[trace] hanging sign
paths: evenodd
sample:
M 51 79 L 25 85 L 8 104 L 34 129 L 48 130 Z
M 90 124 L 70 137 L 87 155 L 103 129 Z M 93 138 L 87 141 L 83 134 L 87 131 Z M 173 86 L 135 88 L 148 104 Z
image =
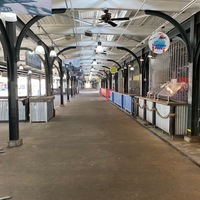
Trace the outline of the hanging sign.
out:
M 111 67 L 110 70 L 111 73 L 116 73 L 117 72 L 117 68 L 115 67 Z
M 50 15 L 52 14 L 51 7 L 51 0 L 0 0 L 0 12 L 13 12 L 17 14 L 20 13 L 18 14 L 24 13 L 22 14 L 37 15 Z
M 151 51 L 157 54 L 161 54 L 167 51 L 169 47 L 170 43 L 169 37 L 164 33 L 162 32 L 157 32 L 153 34 L 150 38 L 148 43 L 149 45 L 149 49 L 150 47 Z
M 41 58 L 39 57 L 40 56 L 29 51 L 26 51 L 25 53 L 25 57 L 26 65 L 28 65 L 34 68 L 41 70 L 42 64 Z
M 73 59 L 63 59 L 62 61 L 62 65 L 63 71 L 68 71 L 66 70 L 71 71 L 79 71 L 80 67 L 80 59 L 75 59 L 77 58 Z

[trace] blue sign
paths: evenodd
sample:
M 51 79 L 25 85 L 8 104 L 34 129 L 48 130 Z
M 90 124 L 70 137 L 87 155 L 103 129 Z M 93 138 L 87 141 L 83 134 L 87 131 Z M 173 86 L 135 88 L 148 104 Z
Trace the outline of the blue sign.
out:
M 28 65 L 34 68 L 42 70 L 41 69 L 41 63 L 42 65 L 41 61 L 42 62 L 40 57 L 34 53 L 30 52 L 31 51 L 26 51 L 25 55 L 26 57 L 26 65 Z
M 17 14 L 17 13 L 21 14 L 21 13 L 25 14 L 34 15 L 51 15 L 51 0 L 0 0 L 0 12 L 13 12 Z
M 157 32 L 155 33 L 150 37 L 149 42 L 149 47 L 151 50 L 153 52 L 157 54 L 161 54 L 167 51 L 169 47 L 170 43 L 169 37 L 164 33 L 162 32 Z
M 80 59 L 63 59 L 62 62 L 63 71 L 67 71 L 65 70 L 72 71 L 78 71 L 80 68 Z

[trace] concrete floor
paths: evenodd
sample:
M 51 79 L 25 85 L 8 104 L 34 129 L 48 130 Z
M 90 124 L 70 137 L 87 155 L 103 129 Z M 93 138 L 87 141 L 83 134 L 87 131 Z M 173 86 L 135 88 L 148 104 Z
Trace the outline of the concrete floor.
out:
M 24 145 L 18 148 L 4 149 L 5 153 L 0 154 L 0 197 L 11 195 L 14 200 L 200 200 L 200 169 L 181 154 L 140 125 L 129 116 L 117 108 L 93 90 L 91 94 L 86 91 L 80 94 L 64 107 L 56 107 L 56 118 L 54 118 L 47 123 L 20 123 L 20 134 L 24 141 Z M 8 127 L 6 123 L 1 123 L 0 140 L 1 140 L 0 147 L 5 147 L 5 143 L 7 139 Z

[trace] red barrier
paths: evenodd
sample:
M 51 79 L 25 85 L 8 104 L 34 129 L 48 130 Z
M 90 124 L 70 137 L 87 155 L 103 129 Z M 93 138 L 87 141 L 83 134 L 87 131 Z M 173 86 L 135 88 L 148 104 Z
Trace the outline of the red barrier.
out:
M 108 89 L 100 88 L 99 92 L 105 97 L 108 98 L 110 97 L 110 89 Z
M 188 77 L 178 77 L 178 81 L 177 79 L 178 83 L 183 82 L 188 83 Z

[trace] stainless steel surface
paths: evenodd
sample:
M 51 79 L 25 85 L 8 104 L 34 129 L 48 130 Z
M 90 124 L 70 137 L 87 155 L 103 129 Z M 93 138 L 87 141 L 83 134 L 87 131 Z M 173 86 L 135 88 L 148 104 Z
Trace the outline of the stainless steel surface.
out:
M 8 106 L 8 99 L 0 99 L 0 121 L 8 121 L 9 119 L 8 114 L 9 110 L 7 109 L 9 109 Z M 26 120 L 25 111 L 25 107 L 20 99 L 19 101 L 18 99 L 19 118 L 20 121 L 24 121 Z
M 188 107 L 187 105 L 183 105 L 181 106 L 177 106 L 176 109 L 175 124 L 175 135 L 186 135 L 187 133 L 187 121 L 188 111 Z
M 139 97 L 139 103 L 138 101 L 139 105 L 139 118 L 140 116 L 143 120 L 144 118 L 144 114 L 145 104 L 144 106 L 145 100 L 144 99 L 140 99 Z
M 146 107 L 147 105 L 146 110 L 146 121 L 152 124 L 153 124 L 153 102 L 151 101 L 146 100 Z
M 162 118 L 159 116 L 157 112 L 156 113 L 156 126 L 168 133 L 170 133 L 170 118 Z M 168 115 L 170 112 L 170 106 L 157 103 L 156 104 L 156 108 L 161 115 L 164 116 Z
M 52 96 L 48 97 L 31 97 L 30 100 L 30 122 L 48 122 L 53 116 L 54 101 L 54 97 Z

